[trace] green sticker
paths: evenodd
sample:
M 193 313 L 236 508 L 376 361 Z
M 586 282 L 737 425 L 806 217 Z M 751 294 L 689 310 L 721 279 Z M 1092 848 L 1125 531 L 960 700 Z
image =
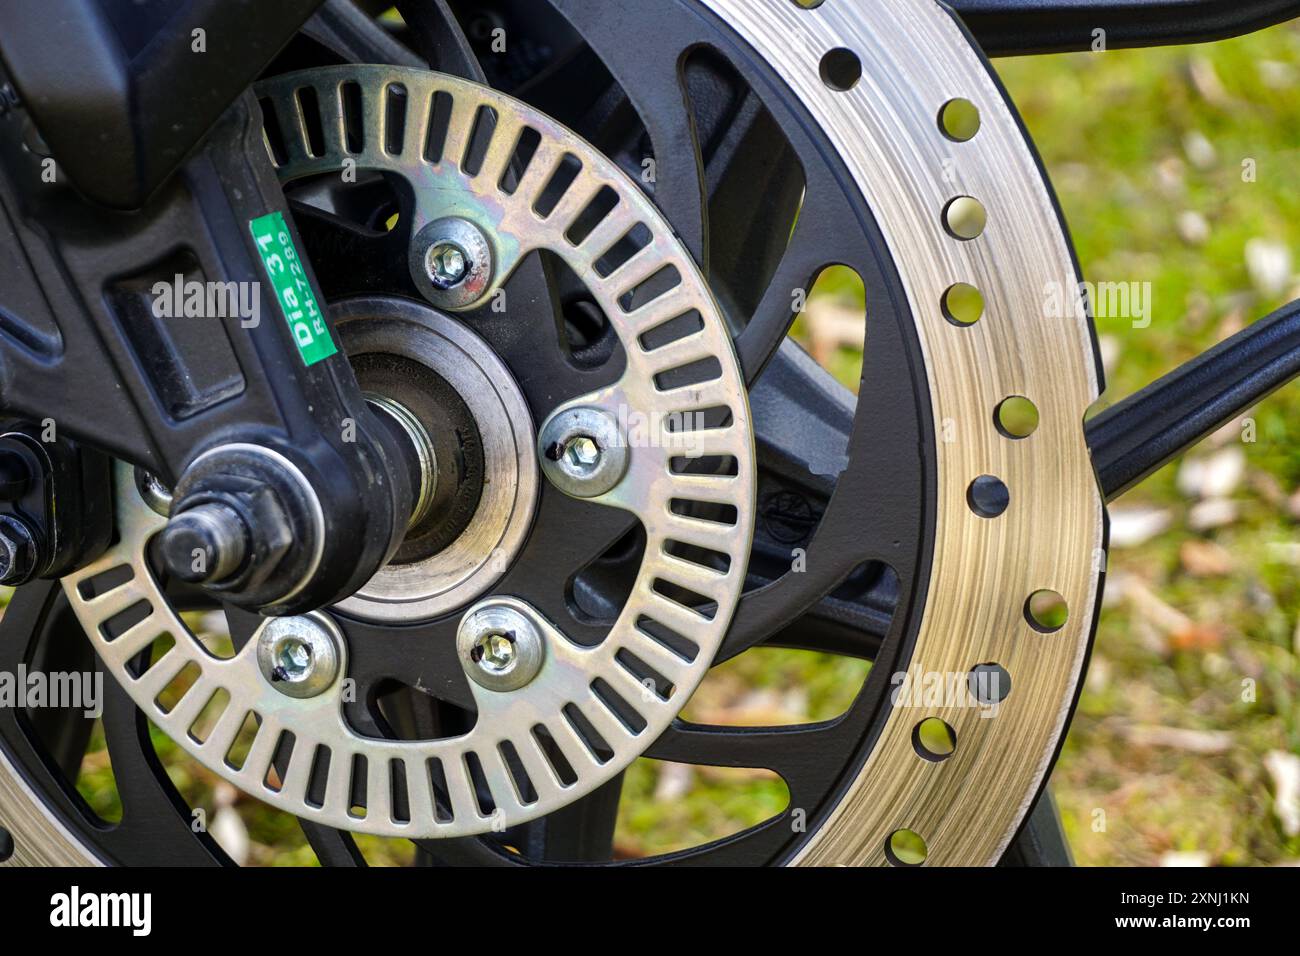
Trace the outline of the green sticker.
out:
M 310 366 L 335 354 L 337 350 L 281 213 L 273 212 L 250 221 L 250 229 L 281 308 L 305 365 Z

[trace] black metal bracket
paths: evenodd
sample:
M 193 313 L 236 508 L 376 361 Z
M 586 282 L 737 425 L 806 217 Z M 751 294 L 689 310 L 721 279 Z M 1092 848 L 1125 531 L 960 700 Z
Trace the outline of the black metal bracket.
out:
M 68 183 L 61 168 L 30 136 L 25 110 L 19 106 L 0 119 L 0 411 L 26 421 L 54 420 L 59 433 L 147 469 L 171 487 L 203 450 L 239 442 L 273 450 L 292 463 L 311 485 L 324 513 L 324 553 L 311 586 L 299 589 L 299 609 L 331 602 L 359 587 L 389 555 L 405 522 L 403 497 L 410 492 L 396 439 L 368 410 L 343 352 L 308 357 L 290 323 L 298 303 L 314 298 L 322 342 L 330 340 L 321 295 L 308 262 L 290 251 L 301 247 L 262 141 L 260 111 L 251 93 L 243 93 L 223 115 L 197 151 L 137 211 L 111 211 L 88 200 Z M 287 258 L 298 259 L 298 281 L 282 294 L 252 228 L 276 213 L 283 218 Z
M 11 78 L 53 155 L 82 193 L 98 202 L 115 208 L 138 208 L 177 167 L 324 0 L 6 0 L 0 7 L 0 52 Z
M 1103 496 L 1109 502 L 1224 424 L 1300 374 L 1300 299 L 1257 322 L 1091 419 L 1086 425 L 1086 436 Z
M 1109 49 L 1207 42 L 1245 34 L 1300 16 L 1299 0 L 947 0 L 989 56 L 1053 53 L 1098 49 L 1098 43 Z

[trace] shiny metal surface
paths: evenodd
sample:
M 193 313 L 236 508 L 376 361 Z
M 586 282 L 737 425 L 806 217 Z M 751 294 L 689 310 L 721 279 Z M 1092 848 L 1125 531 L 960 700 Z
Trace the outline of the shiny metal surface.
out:
M 535 610 L 524 611 L 522 601 L 517 607 L 488 603 L 466 614 L 458 630 L 457 647 L 462 664 L 470 678 L 487 689 L 500 692 L 514 691 L 529 684 L 541 669 L 546 655 L 546 644 L 541 630 L 534 622 Z M 508 642 L 506 653 L 492 652 L 490 643 L 498 638 Z
M 542 470 L 548 479 L 564 493 L 581 498 L 597 497 L 613 489 L 625 475 L 629 456 L 626 437 L 619 432 L 617 423 L 600 409 L 571 407 L 548 419 L 539 432 L 538 449 Z M 573 533 L 582 533 L 578 527 Z
M 460 536 L 443 550 L 422 560 L 382 567 L 362 589 L 338 605 L 341 610 L 368 620 L 398 622 L 424 619 L 452 611 L 477 599 L 503 576 L 525 541 L 536 506 L 538 479 L 530 411 L 511 372 L 484 341 L 466 327 L 426 306 L 405 299 L 364 297 L 345 300 L 330 307 L 343 346 L 351 356 L 373 351 L 400 355 L 436 372 L 461 396 L 475 420 L 481 439 L 487 478 L 477 510 Z
M 436 454 L 431 438 L 417 417 L 400 403 L 381 395 L 366 393 L 365 397 L 368 404 L 390 417 L 404 432 L 416 457 L 420 479 L 415 502 L 407 525 L 408 529 L 416 525 L 426 516 L 433 499 L 437 478 L 437 465 Z
M 1066 236 L 1034 154 L 987 66 L 956 22 L 933 0 L 828 1 L 810 10 L 787 0 L 701 0 L 774 68 L 835 145 L 876 218 L 904 284 L 923 350 L 935 423 L 938 494 L 934 564 L 909 674 L 962 674 L 983 663 L 998 663 L 1009 672 L 1013 690 L 991 719 L 959 700 L 938 708 L 894 707 L 868 759 L 825 825 L 813 833 L 795 862 L 809 864 L 884 864 L 890 834 L 910 828 L 928 844 L 927 865 L 984 865 L 996 862 L 1031 805 L 1064 728 L 1086 653 L 1103 568 L 1103 509 L 1084 439 L 1081 419 L 1099 392 L 1090 328 L 1081 310 L 1067 309 L 1067 318 L 1049 316 L 1042 303 L 1046 287 L 1077 295 L 1078 277 Z M 1027 396 L 1039 407 L 1040 425 L 1030 438 L 1010 441 L 993 427 L 993 408 L 1007 396 Z M 1022 613 L 1027 596 L 1042 587 L 1058 591 L 1070 605 L 1069 622 L 1050 636 L 1033 631 Z M 940 763 L 922 758 L 911 736 L 920 720 L 934 715 L 956 730 L 957 751 Z M 977 516 L 966 503 L 966 488 L 979 475 L 998 476 L 1010 490 L 1010 506 L 994 520 Z M 962 281 L 982 291 L 986 314 L 972 326 L 958 327 L 943 316 L 944 291 Z M 942 215 L 953 198 L 977 198 L 988 214 L 982 234 L 965 242 L 948 233 Z M 980 131 L 967 142 L 952 142 L 937 122 L 942 106 L 957 96 L 971 101 L 981 113 Z M 862 64 L 862 79 L 845 92 L 823 83 L 819 64 L 835 48 L 851 51 Z
M 102 862 L 41 800 L 26 783 L 4 753 L 0 750 L 0 824 L 13 838 L 15 851 L 1 866 L 102 866 Z
M 356 166 L 406 176 L 415 197 L 413 232 L 452 214 L 474 222 L 495 244 L 494 286 L 533 248 L 551 249 L 581 275 L 621 341 L 626 360 L 623 378 L 605 389 L 575 398 L 554 412 L 593 407 L 636 437 L 626 443 L 627 467 L 615 485 L 590 500 L 638 515 L 646 532 L 645 558 L 626 604 L 600 645 L 579 646 L 517 597 L 493 594 L 467 613 L 489 604 L 525 616 L 541 634 L 546 652 L 534 679 L 507 694 L 471 682 L 478 718 L 469 733 L 450 739 L 412 741 L 362 738 L 343 719 L 340 682 L 312 699 L 288 699 L 263 679 L 256 661 L 257 635 L 231 660 L 214 659 L 188 630 L 149 572 L 145 548 L 163 522 L 141 499 L 125 465 L 119 467 L 116 514 L 120 539 L 99 562 L 64 579 L 65 592 L 106 668 L 162 731 L 209 769 L 273 806 L 328 826 L 388 836 L 449 837 L 498 830 L 550 813 L 615 777 L 665 729 L 706 673 L 739 599 L 753 533 L 756 477 L 747 394 L 727 326 L 702 276 L 658 210 L 631 179 L 576 135 L 518 101 L 459 79 L 408 69 L 359 65 L 279 76 L 260 87 L 292 133 L 282 179 L 341 170 L 343 134 L 340 86 L 349 81 L 361 86 L 366 132 Z M 435 365 L 466 402 L 488 442 L 497 435 L 517 469 L 515 480 L 487 482 L 510 495 L 537 476 L 534 441 L 520 442 L 512 429 L 529 414 L 505 409 L 511 395 L 496 393 L 468 330 L 413 302 L 399 319 L 361 300 L 348 300 L 334 316 L 342 337 L 363 336 L 386 321 L 422 323 L 452 359 Z M 429 568 L 410 565 L 385 569 L 342 608 L 368 617 L 410 615 L 445 597 L 411 599 L 398 585 L 429 586 Z M 325 116 L 326 156 L 310 157 L 296 93 L 312 85 Z M 454 100 L 447 138 L 436 163 L 425 159 L 425 129 L 434 95 L 442 91 Z M 409 111 L 403 150 L 389 154 L 382 98 L 393 85 L 401 85 Z M 492 143 L 476 173 L 462 170 L 474 118 L 484 105 L 497 113 Z M 582 167 L 545 216 L 538 212 L 538 195 L 567 156 Z M 644 333 L 694 311 L 703 326 L 650 349 L 642 344 Z M 597 195 L 609 189 L 619 202 L 578 242 L 570 228 Z M 231 698 L 202 744 L 187 732 L 218 687 Z M 224 757 L 250 711 L 261 717 L 257 735 L 241 767 L 234 768 Z M 164 714 L 157 695 L 190 662 L 201 672 L 182 700 Z M 126 664 L 164 632 L 175 635 L 176 644 L 138 678 Z M 99 625 L 143 599 L 151 614 L 110 642 Z M 126 564 L 132 579 L 87 600 L 77 585 Z M 649 241 L 622 263 L 596 268 L 612 247 L 639 226 Z M 673 502 L 730 504 L 735 515 L 724 522 L 681 515 Z M 659 388 L 663 374 L 716 358 L 717 368 L 681 387 Z M 319 806 L 308 798 L 313 754 L 329 752 L 328 786 Z M 284 733 L 295 741 L 279 788 L 269 785 L 267 770 Z M 509 166 L 515 143 L 527 127 L 541 140 L 523 172 Z M 488 813 L 475 792 L 473 767 L 479 767 L 494 808 Z M 483 394 L 495 401 L 503 426 L 484 425 Z M 717 556 L 707 564 L 677 556 L 685 544 Z M 656 295 L 641 290 L 667 268 L 677 273 Z M 565 767 L 556 766 L 547 739 L 563 753 Z M 352 803 L 356 789 L 366 792 L 364 811 Z M 507 510 L 480 504 L 477 516 Z M 527 779 L 516 776 L 507 744 Z M 394 814 L 398 805 L 409 805 L 409 820 Z M 654 635 L 665 629 L 677 635 L 670 643 Z M 711 410 L 725 425 L 706 426 Z
M 262 678 L 278 692 L 293 698 L 308 698 L 316 696 L 330 688 L 340 674 L 342 636 L 336 624 L 325 614 L 315 612 L 304 615 L 272 618 L 259 630 L 256 655 Z

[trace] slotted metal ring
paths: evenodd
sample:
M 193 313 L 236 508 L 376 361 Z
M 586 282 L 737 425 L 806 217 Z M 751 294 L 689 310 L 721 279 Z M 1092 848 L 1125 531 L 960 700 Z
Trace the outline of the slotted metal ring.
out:
M 455 216 L 473 223 L 493 245 L 489 298 L 530 250 L 547 248 L 583 277 L 622 343 L 627 365 L 619 382 L 554 409 L 552 418 L 576 407 L 599 409 L 616 423 L 633 421 L 651 441 L 633 441 L 626 427 L 627 467 L 618 483 L 590 500 L 637 514 L 646 531 L 645 557 L 627 602 L 603 643 L 580 647 L 517 596 L 489 595 L 465 612 L 468 617 L 490 605 L 526 616 L 547 645 L 540 669 L 526 686 L 503 693 L 472 683 L 478 720 L 469 732 L 454 739 L 418 741 L 380 740 L 359 736 L 342 717 L 343 680 L 310 699 L 289 699 L 260 676 L 255 656 L 256 636 L 231 660 L 215 660 L 189 633 L 146 566 L 147 542 L 164 521 L 142 501 L 125 465 L 119 469 L 116 494 L 119 541 L 95 564 L 65 579 L 65 591 L 106 667 L 155 723 L 194 758 L 246 792 L 300 817 L 334 827 L 387 836 L 452 837 L 498 830 L 554 811 L 616 776 L 665 729 L 707 671 L 739 599 L 752 538 L 756 478 L 747 394 L 727 327 L 706 283 L 666 221 L 635 183 L 593 147 L 532 107 L 487 88 L 448 76 L 393 66 L 348 66 L 280 75 L 257 89 L 277 114 L 288 158 L 277 170 L 284 181 L 360 168 L 404 176 L 414 197 L 410 228 L 414 237 L 429 223 Z M 652 349 L 642 344 L 644 334 L 693 312 L 702 322 Z M 158 695 L 190 664 L 199 668 L 196 680 L 169 712 L 159 706 Z M 174 646 L 140 675 L 127 666 L 165 632 L 177 637 Z M 302 103 L 308 87 L 320 109 L 324 140 L 314 154 Z M 202 741 L 191 730 L 218 689 L 230 699 Z M 236 767 L 229 751 L 250 713 L 259 725 L 246 758 Z M 131 568 L 131 580 L 86 596 L 81 585 L 119 567 Z M 711 522 L 682 513 L 688 502 L 731 506 L 730 518 Z M 664 375 L 712 359 L 712 370 L 682 386 L 663 386 Z M 150 613 L 118 636 L 112 619 L 143 601 Z M 471 148 L 486 112 L 494 118 L 489 145 L 471 162 Z M 517 145 L 529 129 L 538 142 L 527 164 L 515 161 Z M 349 130 L 344 87 L 356 89 L 363 107 Z M 314 795 L 312 783 L 322 759 L 329 761 L 325 791 Z M 451 106 L 444 127 L 433 124 L 436 96 Z M 405 108 L 400 137 L 393 131 L 391 96 Z M 600 216 L 583 214 L 610 193 L 618 200 Z M 270 765 L 289 740 L 293 747 L 275 775 Z M 707 559 L 682 558 L 683 546 Z M 566 185 L 552 183 L 563 166 Z M 711 462 L 709 472 L 688 464 Z

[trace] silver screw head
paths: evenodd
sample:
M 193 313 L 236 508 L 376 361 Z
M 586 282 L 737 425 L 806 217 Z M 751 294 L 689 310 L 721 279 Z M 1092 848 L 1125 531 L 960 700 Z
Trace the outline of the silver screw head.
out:
M 483 231 L 468 219 L 453 216 L 435 220 L 422 227 L 411 241 L 409 253 L 409 269 L 416 286 L 429 302 L 439 308 L 455 311 L 473 307 L 485 296 L 491 286 L 494 269 L 493 248 Z
M 341 667 L 341 636 L 333 622 L 323 615 L 315 612 L 309 615 L 275 618 L 269 620 L 259 632 L 256 656 L 261 674 L 274 688 L 287 696 L 302 699 L 317 696 L 333 685 Z
M 573 497 L 590 498 L 605 494 L 614 488 L 626 473 L 629 461 L 629 451 L 613 418 L 601 408 L 579 407 L 559 411 L 546 421 L 539 433 L 539 454 L 543 472 L 556 487 Z
M 592 469 L 598 464 L 601 456 L 601 449 L 595 439 L 586 435 L 577 435 L 566 444 L 564 453 L 568 458 L 571 465 L 579 469 Z
M 453 242 L 441 242 L 431 247 L 426 258 L 427 269 L 430 280 L 437 289 L 446 290 L 455 286 L 465 279 L 469 271 L 469 267 L 465 251 Z
M 531 682 L 541 668 L 545 655 L 545 644 L 541 631 L 531 619 L 514 607 L 496 602 L 482 605 L 468 613 L 462 621 L 458 631 L 457 646 L 466 673 L 478 684 L 490 690 L 501 692 L 515 690 Z
M 310 646 L 294 638 L 287 638 L 278 645 L 276 656 L 277 664 L 277 671 L 282 675 L 282 679 L 295 680 L 302 680 L 309 672 L 312 666 L 312 654 Z
M 471 657 L 483 668 L 491 672 L 500 673 L 507 671 L 513 666 L 517 656 L 514 635 L 507 633 L 489 632 L 480 637 L 471 653 Z

